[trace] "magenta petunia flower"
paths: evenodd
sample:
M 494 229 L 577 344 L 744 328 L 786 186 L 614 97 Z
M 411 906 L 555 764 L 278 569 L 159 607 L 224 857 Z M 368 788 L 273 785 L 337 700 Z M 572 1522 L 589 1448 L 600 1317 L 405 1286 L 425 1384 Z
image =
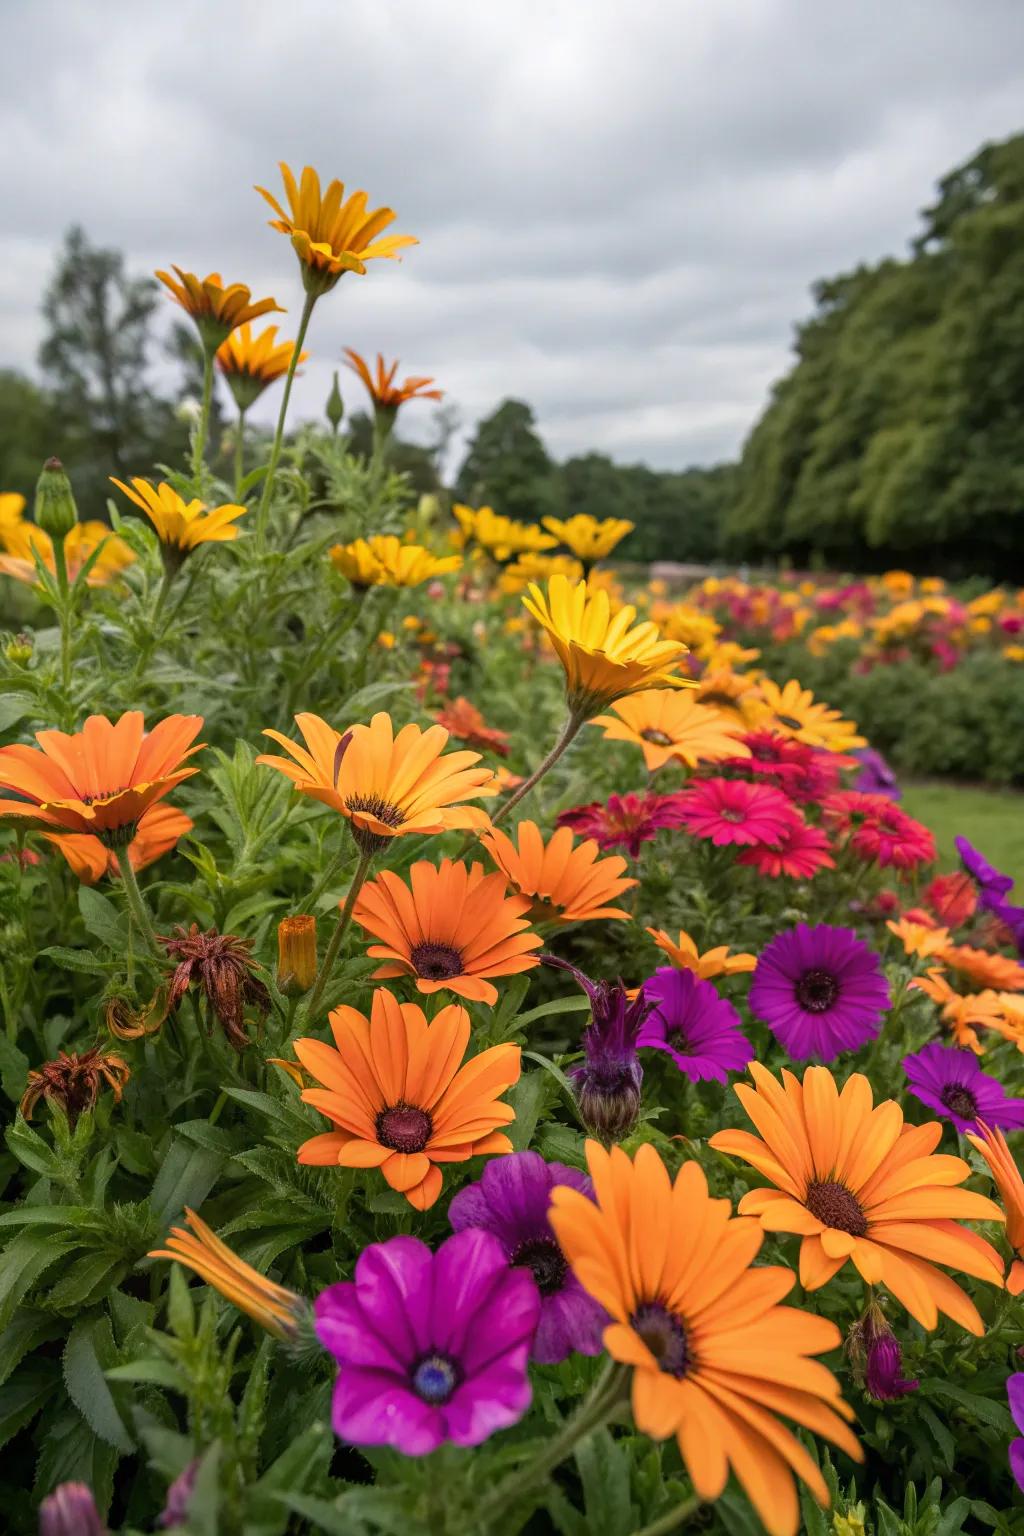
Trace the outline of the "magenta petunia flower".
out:
M 890 1007 L 890 993 L 877 955 L 848 928 L 802 924 L 778 936 L 760 953 L 748 999 L 755 1015 L 765 1021 L 793 1059 L 829 1062 L 842 1051 L 855 1050 L 877 1035 L 883 1013 Z
M 623 845 L 632 857 L 638 857 L 643 842 L 653 840 L 659 830 L 682 825 L 682 809 L 678 795 L 648 792 L 611 795 L 606 803 L 595 802 L 564 811 L 557 817 L 557 825 L 566 826 L 583 836 L 595 839 L 604 851 Z
M 801 879 L 811 879 L 821 868 L 834 868 L 834 861 L 830 854 L 827 836 L 819 828 L 810 826 L 802 820 L 792 822 L 778 845 L 773 847 L 759 846 L 744 850 L 737 858 L 737 864 L 755 868 L 763 875 L 773 879 L 785 876 Z
M 541 1298 L 540 1318 L 530 1354 L 541 1364 L 555 1364 L 565 1359 L 574 1351 L 593 1356 L 602 1352 L 602 1333 L 609 1320 L 602 1307 L 584 1290 L 564 1256 L 548 1219 L 551 1189 L 557 1185 L 567 1185 L 592 1197 L 591 1179 L 584 1173 L 557 1162 L 548 1163 L 535 1151 L 523 1151 L 490 1161 L 479 1181 L 459 1191 L 450 1202 L 449 1219 L 455 1232 L 473 1228 L 491 1232 L 499 1241 L 510 1265 L 524 1267 L 532 1274 Z
M 694 783 L 677 796 L 682 806 L 682 822 L 692 835 L 709 839 L 717 846 L 779 845 L 799 814 L 780 790 L 769 784 L 714 778 Z
M 931 1109 L 951 1121 L 959 1132 L 978 1133 L 978 1120 L 1003 1129 L 1018 1129 L 1024 1126 L 1024 1099 L 1009 1097 L 1001 1083 L 981 1068 L 974 1053 L 939 1043 L 930 1043 L 917 1052 L 904 1057 L 901 1064 L 907 1076 L 910 1092 Z
M 391 1445 L 407 1455 L 424 1455 L 447 1441 L 472 1447 L 521 1419 L 532 1401 L 526 1362 L 540 1314 L 541 1299 L 529 1270 L 510 1267 L 501 1243 L 489 1232 L 472 1229 L 454 1234 L 433 1254 L 424 1242 L 410 1236 L 397 1236 L 364 1249 L 356 1264 L 354 1281 L 334 1284 L 318 1295 L 315 1306 L 317 1336 L 339 1365 L 332 1406 L 332 1424 L 338 1437 L 356 1445 Z
M 1007 1391 L 1010 1410 L 1016 1427 L 1024 1433 L 1024 1372 L 1017 1372 L 1010 1376 L 1007 1383 Z M 1024 1492 L 1024 1438 L 1017 1438 L 1010 1443 L 1008 1451 L 1010 1468 L 1018 1487 Z
M 726 1082 L 728 1071 L 743 1071 L 755 1054 L 741 1030 L 741 1020 L 733 1005 L 721 997 L 709 981 L 698 978 L 693 972 L 669 966 L 660 968 L 643 986 L 641 996 L 653 1006 L 640 1028 L 637 1045 L 666 1052 L 681 1072 L 693 1081 L 709 1079 Z

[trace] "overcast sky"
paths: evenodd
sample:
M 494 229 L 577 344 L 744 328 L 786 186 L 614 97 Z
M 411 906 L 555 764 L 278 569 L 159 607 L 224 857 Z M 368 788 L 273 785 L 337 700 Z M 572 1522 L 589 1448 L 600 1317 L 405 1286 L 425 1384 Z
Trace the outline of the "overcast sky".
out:
M 434 374 L 469 425 L 509 394 L 532 403 L 548 448 L 558 457 L 589 449 L 672 468 L 734 455 L 788 361 L 793 322 L 808 311 L 813 279 L 905 248 L 935 180 L 981 144 L 1024 127 L 1024 2 L 1017 0 L 489 0 L 178 0 L 167 6 L 117 0 L 0 0 L 0 152 L 4 216 L 0 226 L 0 364 L 32 369 L 40 334 L 37 304 L 64 227 L 78 220 L 93 240 L 123 247 L 137 272 L 175 263 L 275 294 L 294 326 L 302 300 L 296 260 L 252 183 L 278 188 L 277 160 L 311 164 L 398 211 L 392 230 L 420 237 L 401 263 L 373 262 L 366 277 L 349 276 L 318 306 L 308 344 L 312 355 L 293 397 L 301 414 L 319 411 L 344 344 L 401 358 L 403 372 Z M 407 406 L 402 430 L 428 438 L 432 405 Z M 359 382 L 343 374 L 347 408 L 362 407 Z

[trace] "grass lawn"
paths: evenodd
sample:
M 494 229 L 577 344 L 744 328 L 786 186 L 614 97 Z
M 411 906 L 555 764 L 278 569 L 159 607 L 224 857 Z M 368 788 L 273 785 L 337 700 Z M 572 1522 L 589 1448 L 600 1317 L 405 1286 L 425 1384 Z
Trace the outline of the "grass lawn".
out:
M 1024 794 L 937 782 L 905 784 L 902 805 L 913 816 L 924 822 L 935 833 L 942 867 L 953 868 L 958 863 L 953 841 L 957 834 L 965 835 L 999 869 L 1014 876 L 1017 883 L 1016 898 L 1019 903 L 1024 895 Z

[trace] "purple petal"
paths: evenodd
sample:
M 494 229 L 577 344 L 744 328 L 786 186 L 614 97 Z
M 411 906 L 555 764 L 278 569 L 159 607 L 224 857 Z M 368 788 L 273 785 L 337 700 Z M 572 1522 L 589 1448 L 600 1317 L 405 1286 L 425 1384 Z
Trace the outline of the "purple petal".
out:
M 397 1353 L 392 1340 L 380 1336 L 360 1302 L 356 1284 L 352 1282 L 339 1282 L 319 1293 L 314 1305 L 317 1336 L 324 1347 L 343 1365 L 354 1365 L 401 1373 L 408 1359 Z
M 1024 1493 L 1024 1439 L 1017 1438 L 1010 1443 L 1008 1454 L 1010 1468 L 1019 1489 Z
M 1017 1372 L 1009 1377 L 1007 1384 L 1007 1391 L 1010 1410 L 1017 1428 L 1024 1432 L 1024 1372 Z
M 479 1310 L 467 1329 L 460 1326 L 461 1339 L 458 1346 L 452 1348 L 468 1378 L 484 1371 L 504 1355 L 533 1340 L 541 1313 L 541 1297 L 531 1271 L 525 1267 L 511 1269 L 504 1263 L 499 1277 L 494 1281 L 485 1306 Z
M 603 1348 L 602 1335 L 608 1320 L 603 1308 L 586 1293 L 571 1274 L 560 1291 L 542 1299 L 539 1321 L 531 1350 L 531 1358 L 541 1364 L 555 1364 L 565 1360 L 573 1351 L 592 1356 L 600 1354 Z
M 442 1244 L 434 1257 L 432 1284 L 427 1293 L 431 1295 L 430 1326 L 430 1346 L 461 1360 L 466 1340 L 476 1334 L 483 1321 L 476 1314 L 484 1309 L 502 1279 L 509 1275 L 507 1256 L 494 1234 L 475 1228 L 469 1228 L 453 1235 Z
M 434 1259 L 426 1244 L 411 1236 L 396 1236 L 383 1243 L 371 1245 L 362 1252 L 355 1267 L 355 1280 L 360 1306 L 378 1335 L 387 1340 L 399 1358 L 408 1363 L 427 1350 L 433 1342 L 430 1336 L 431 1274 Z
M 468 1379 L 459 1387 L 443 1411 L 448 1436 L 454 1443 L 464 1446 L 477 1445 L 494 1433 L 517 1422 L 530 1406 L 532 1394 L 527 1368 L 528 1345 L 523 1344 L 516 1350 L 504 1356 L 486 1371 Z
M 357 1445 L 391 1445 L 408 1455 L 419 1456 L 434 1450 L 444 1440 L 444 1422 L 438 1409 L 425 1403 L 398 1378 L 388 1373 L 353 1368 L 342 1370 L 335 1385 L 332 1406 L 332 1422 L 337 1437 Z

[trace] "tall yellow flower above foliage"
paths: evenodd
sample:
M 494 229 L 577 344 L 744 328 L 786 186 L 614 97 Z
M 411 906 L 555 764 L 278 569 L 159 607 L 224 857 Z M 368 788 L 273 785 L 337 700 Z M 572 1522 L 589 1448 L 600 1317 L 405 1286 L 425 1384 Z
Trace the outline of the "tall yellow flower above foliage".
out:
M 239 326 L 270 312 L 283 310 L 272 297 L 253 301 L 250 289 L 243 283 L 225 285 L 220 273 L 212 272 L 204 279 L 175 265 L 171 268 L 177 275 L 177 281 L 164 271 L 158 269 L 155 274 L 176 301 L 194 321 L 205 347 L 216 348 Z
M 303 168 L 299 183 L 286 162 L 279 163 L 289 208 L 287 213 L 275 196 L 263 187 L 255 187 L 277 215 L 269 226 L 289 236 L 302 266 L 304 283 L 308 292 L 327 293 L 347 270 L 365 275 L 367 261 L 380 258 L 397 259 L 399 250 L 419 242 L 413 236 L 402 235 L 379 236 L 397 215 L 389 207 L 370 211 L 366 192 L 358 191 L 345 198 L 345 185 L 335 178 L 322 194 L 319 176 L 311 166 Z
M 569 549 L 571 553 L 588 566 L 607 556 L 636 526 L 626 519 L 607 518 L 600 521 L 588 514 L 577 514 L 566 520 L 546 515 L 542 520 L 544 527 Z
M 578 720 L 591 718 L 620 698 L 650 688 L 695 686 L 692 680 L 675 675 L 673 669 L 687 653 L 686 645 L 661 639 L 656 625 L 649 621 L 634 625 L 636 609 L 626 604 L 613 614 L 607 591 L 589 589 L 584 582 L 573 585 L 562 575 L 551 577 L 546 593 L 533 583 L 522 603 L 547 631 L 565 671 L 567 700 L 571 715 Z
M 212 509 L 195 499 L 186 502 L 167 482 L 154 487 L 141 478 L 134 478 L 129 486 L 112 476 L 113 484 L 146 514 L 158 535 L 165 564 L 175 568 L 202 543 L 232 541 L 239 536 L 235 521 L 248 510 L 242 505 L 226 504 Z

